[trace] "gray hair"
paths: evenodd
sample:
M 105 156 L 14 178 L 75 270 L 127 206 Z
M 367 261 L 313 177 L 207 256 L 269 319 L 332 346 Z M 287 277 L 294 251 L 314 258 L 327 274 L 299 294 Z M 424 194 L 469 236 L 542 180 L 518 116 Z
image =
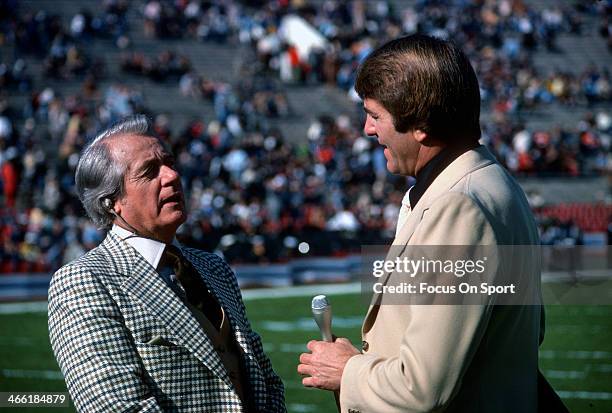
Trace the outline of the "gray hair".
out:
M 96 226 L 102 229 L 111 227 L 114 220 L 113 216 L 104 205 L 104 200 L 109 198 L 113 203 L 124 194 L 124 177 L 126 168 L 125 164 L 116 160 L 108 144 L 111 139 L 124 135 L 150 135 L 151 124 L 145 115 L 134 115 L 121 120 L 99 134 L 93 140 L 82 152 L 76 170 L 75 179 L 78 196 L 87 214 Z

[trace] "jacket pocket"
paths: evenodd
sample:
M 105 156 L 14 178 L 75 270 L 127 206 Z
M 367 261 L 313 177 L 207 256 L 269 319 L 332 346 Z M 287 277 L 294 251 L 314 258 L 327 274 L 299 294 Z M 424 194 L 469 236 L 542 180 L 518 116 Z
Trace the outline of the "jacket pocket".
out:
M 173 348 L 171 347 L 176 347 L 177 345 L 162 336 L 159 336 L 159 335 L 154 337 L 145 343 L 144 344 L 150 345 L 154 345 L 168 347 Z

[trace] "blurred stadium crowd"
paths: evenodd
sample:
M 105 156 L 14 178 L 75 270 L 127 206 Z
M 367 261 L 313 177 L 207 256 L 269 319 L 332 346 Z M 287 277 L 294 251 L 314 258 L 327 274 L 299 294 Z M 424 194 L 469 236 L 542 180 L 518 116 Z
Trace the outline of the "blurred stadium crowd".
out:
M 540 74 L 533 63 L 533 54 L 541 50 L 556 51 L 559 33 L 581 36 L 584 15 L 597 16 L 603 41 L 610 43 L 610 2 L 580 1 L 573 7 L 565 5 L 536 9 L 520 1 L 415 1 L 414 6 L 399 10 L 386 1 L 247 1 L 148 1 L 104 0 L 99 11 L 77 10 L 68 23 L 44 10 L 23 10 L 15 0 L 0 0 L 0 43 L 13 45 L 14 54 L 0 63 L 0 272 L 53 270 L 95 246 L 104 235 L 85 219 L 74 189 L 74 172 L 81 148 L 103 127 L 131 113 L 151 113 L 157 134 L 173 148 L 186 192 L 191 218 L 178 230 L 181 241 L 222 254 L 232 263 L 283 261 L 307 252 L 317 255 L 336 255 L 359 251 L 360 245 L 386 242 L 393 237 L 396 218 L 407 180 L 387 174 L 382 148 L 362 134 L 359 116 L 323 115 L 312 123 L 304 139 L 290 140 L 269 125 L 270 118 L 287 117 L 292 113 L 286 94 L 286 84 L 328 84 L 350 92 L 358 63 L 380 42 L 405 34 L 420 32 L 456 40 L 466 50 L 476 68 L 481 85 L 483 108 L 491 115 L 482 123 L 483 141 L 516 176 L 589 176 L 609 173 L 612 89 L 609 67 L 594 64 L 577 73 L 560 69 Z M 173 133 L 167 116 L 150 112 L 140 91 L 119 81 L 101 89 L 106 70 L 104 56 L 89 55 L 87 45 L 99 38 L 110 39 L 122 51 L 121 70 L 160 82 L 174 82 L 183 95 L 212 102 L 216 119 L 196 119 Z M 154 57 L 130 48 L 132 31 L 142 31 L 147 37 L 249 44 L 255 57 L 232 83 L 216 81 L 200 74 L 187 57 L 168 50 Z M 584 231 L 608 231 L 611 207 L 594 208 L 593 219 L 583 222 L 574 206 L 547 209 L 534 200 L 545 243 L 582 243 Z M 584 112 L 583 120 L 573 127 L 530 131 L 516 115 L 553 104 Z M 325 36 L 326 47 L 301 56 L 280 31 L 282 17 L 291 13 L 299 15 Z M 22 56 L 34 56 L 43 62 L 43 77 L 80 84 L 80 92 L 66 95 L 34 80 Z M 10 94 L 20 92 L 32 96 L 22 108 L 10 105 Z M 142 14 L 142 27 L 131 27 L 126 16 L 133 6 Z

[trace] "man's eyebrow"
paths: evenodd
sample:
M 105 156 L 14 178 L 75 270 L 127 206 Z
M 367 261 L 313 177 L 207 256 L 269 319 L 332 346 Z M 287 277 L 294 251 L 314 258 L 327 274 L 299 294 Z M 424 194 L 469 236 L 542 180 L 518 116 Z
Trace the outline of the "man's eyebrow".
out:
M 142 171 L 149 167 L 152 164 L 156 162 L 158 158 L 154 156 L 147 158 L 138 163 L 134 165 L 134 170 L 137 172 Z
M 370 109 L 368 109 L 368 108 L 364 106 L 363 109 L 366 113 L 372 116 L 378 116 L 378 113 L 375 112 Z

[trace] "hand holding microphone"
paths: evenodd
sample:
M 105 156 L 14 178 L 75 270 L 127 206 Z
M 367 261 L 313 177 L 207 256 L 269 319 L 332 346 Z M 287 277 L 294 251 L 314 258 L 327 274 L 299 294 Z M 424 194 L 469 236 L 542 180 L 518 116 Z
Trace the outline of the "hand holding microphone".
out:
M 303 385 L 307 387 L 315 387 L 336 392 L 336 400 L 338 404 L 337 394 L 339 390 L 344 367 L 350 358 L 360 353 L 346 338 L 339 338 L 334 341 L 331 329 L 332 310 L 330 304 L 325 295 L 318 295 L 313 298 L 311 305 L 313 316 L 321 332 L 322 341 L 311 340 L 307 345 L 307 349 L 312 353 L 301 353 L 297 370 L 301 374 L 305 376 L 302 380 Z

